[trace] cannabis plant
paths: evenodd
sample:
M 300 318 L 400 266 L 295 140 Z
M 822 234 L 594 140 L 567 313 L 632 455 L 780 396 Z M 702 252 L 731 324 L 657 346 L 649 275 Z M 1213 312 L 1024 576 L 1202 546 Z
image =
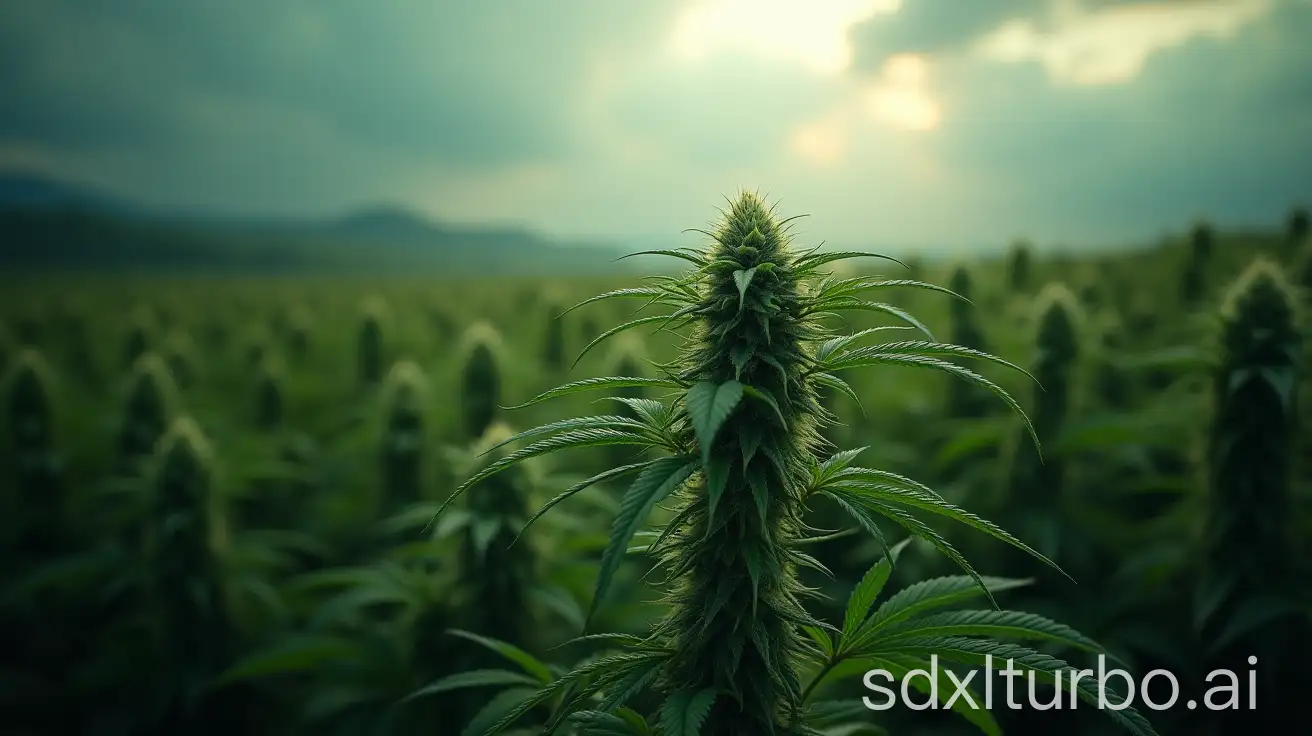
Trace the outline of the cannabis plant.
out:
M 876 656 L 895 660 L 930 655 L 976 667 L 992 652 L 1049 677 L 1066 664 L 1023 647 L 977 638 L 1007 630 L 1022 638 L 1041 637 L 1058 625 L 1020 614 L 985 611 L 976 619 L 963 614 L 943 624 L 861 638 L 872 583 L 863 583 L 840 636 L 841 656 L 834 647 L 836 627 L 819 621 L 804 608 L 799 568 L 821 566 L 804 551 L 810 529 L 802 518 L 810 504 L 835 503 L 887 548 L 885 523 L 924 539 L 957 564 L 991 603 L 990 585 L 951 544 L 921 518 L 925 514 L 953 519 L 1048 561 L 1013 535 L 947 502 L 931 489 L 898 474 L 854 465 L 859 449 L 828 454 L 818 431 L 830 419 L 817 401 L 817 388 L 828 386 L 855 394 L 834 372 L 878 365 L 923 367 L 952 374 L 989 389 L 1024 417 L 1006 391 L 949 358 L 973 358 L 1018 367 L 985 353 L 927 338 L 861 345 L 884 330 L 877 327 L 846 335 L 833 332 L 828 320 L 843 310 L 884 313 L 928 332 L 911 314 L 862 295 L 898 286 L 948 291 L 923 282 L 866 276 L 838 279 L 820 272 L 826 264 L 869 254 L 793 250 L 787 226 L 757 195 L 746 192 L 733 201 L 712 233 L 709 247 L 652 251 L 692 263 L 690 273 L 656 278 L 652 286 L 620 289 L 587 301 L 636 296 L 670 311 L 629 321 L 626 328 L 659 323 L 671 329 L 691 328 L 682 355 L 657 377 L 599 377 L 573 382 L 540 394 L 532 403 L 593 389 L 644 387 L 669 392 L 663 400 L 613 397 L 638 412 L 637 419 L 610 413 L 562 420 L 525 431 L 508 440 L 535 440 L 491 464 L 454 490 L 447 505 L 480 482 L 529 458 L 574 448 L 621 445 L 654 450 L 659 456 L 596 474 L 551 499 L 533 518 L 592 484 L 631 476 L 601 561 L 591 613 L 601 605 L 630 543 L 656 505 L 671 500 L 673 517 L 645 548 L 666 571 L 668 614 L 646 638 L 613 635 L 621 651 L 588 660 L 519 701 L 488 733 L 501 732 L 541 705 L 552 704 L 548 731 L 580 719 L 611 728 L 610 733 L 647 733 L 646 715 L 625 708 L 650 687 L 658 699 L 651 713 L 664 734 L 722 736 L 812 735 L 826 733 L 817 683 L 841 659 L 859 661 Z M 1152 733 L 1141 717 L 1122 710 L 1112 716 L 1136 733 Z
M 421 368 L 413 361 L 402 361 L 394 365 L 388 375 L 385 386 L 385 427 L 381 444 L 382 508 L 385 513 L 392 513 L 419 501 L 422 495 L 424 450 L 426 442 L 423 407 L 426 394 L 426 381 Z
M 1308 238 L 1303 241 L 1295 258 L 1291 275 L 1297 288 L 1302 291 L 1302 296 L 1305 300 L 1312 295 L 1312 238 Z
M 1190 233 L 1188 255 L 1181 275 L 1180 294 L 1182 302 L 1188 305 L 1196 304 L 1203 296 L 1207 285 L 1207 276 L 1212 258 L 1214 236 L 1210 224 L 1201 222 L 1196 224 Z
M 56 421 L 51 372 L 40 352 L 30 347 L 20 353 L 0 382 L 0 420 L 0 509 L 8 525 L 3 540 L 3 558 L 0 562 L 0 646 L 4 653 L 4 678 L 15 684 L 0 694 L 0 709 L 6 713 L 7 727 L 16 733 L 70 732 L 77 717 L 69 706 L 73 701 L 67 681 L 70 669 L 84 656 L 86 639 L 78 629 L 70 632 L 69 622 L 77 619 L 77 596 L 53 583 L 75 542 L 68 506 L 69 498 L 55 436 Z
M 1032 397 L 1033 429 L 1042 445 L 1052 446 L 1062 433 L 1069 411 L 1079 349 L 1077 325 L 1081 318 L 1081 311 L 1074 296 L 1064 284 L 1052 283 L 1047 286 L 1035 301 L 1035 355 L 1032 370 L 1038 382 Z M 1049 556 L 1056 556 L 1062 537 L 1060 521 L 1066 480 L 1065 461 L 1060 455 L 1051 453 L 1041 458 L 1037 443 L 1031 443 L 1022 431 L 1014 443 L 1006 479 L 1006 506 L 1012 510 L 1011 526 L 1028 538 L 1037 540 L 1035 546 Z M 1012 564 L 1022 567 L 1022 572 L 1040 575 L 1043 571 L 1032 566 L 1025 557 L 1012 559 Z
M 1025 240 L 1020 240 L 1013 243 L 1008 253 L 1006 264 L 1007 281 L 1008 287 L 1013 293 L 1022 293 L 1029 290 L 1032 277 L 1032 267 L 1033 257 L 1031 244 Z
M 1287 236 L 1288 242 L 1292 245 L 1300 245 L 1309 233 L 1309 213 L 1307 208 L 1303 207 L 1298 207 L 1291 212 L 1288 219 L 1287 228 Z
M 199 426 L 187 416 L 175 421 L 160 441 L 150 479 L 150 510 L 147 546 L 149 590 L 158 623 L 156 643 L 160 654 L 161 693 L 165 698 L 160 716 L 166 728 L 192 732 L 220 714 L 204 707 L 209 681 L 228 665 L 234 638 L 222 562 L 226 538 L 224 516 L 214 484 L 213 462 L 209 445 Z
M 951 337 L 953 343 L 974 350 L 983 351 L 987 349 L 984 336 L 973 309 L 968 301 L 973 291 L 971 271 L 964 265 L 958 265 L 953 271 L 949 280 L 949 288 L 963 298 L 952 302 L 950 313 Z M 954 417 L 975 418 L 985 415 L 988 410 L 989 393 L 964 381 L 952 379 L 948 396 L 948 414 Z
M 54 431 L 55 423 L 50 369 L 38 351 L 29 347 L 20 354 L 0 385 L 4 401 L 5 458 L 14 465 L 3 469 L 11 474 L 18 497 L 4 500 L 11 505 L 7 516 L 18 523 L 22 531 L 17 542 L 19 560 L 29 563 L 47 559 L 61 549 L 64 527 L 64 502 L 56 453 Z
M 549 308 L 547 313 L 548 319 L 546 326 L 543 347 L 543 364 L 549 371 L 556 372 L 564 371 L 566 364 L 566 336 L 565 325 L 560 308 L 553 304 Z
M 359 328 L 357 342 L 358 373 L 360 382 L 366 386 L 375 386 L 381 381 L 384 364 L 383 347 L 383 308 L 380 302 L 372 302 L 364 307 Z
M 256 428 L 267 431 L 279 428 L 283 421 L 284 403 L 280 372 L 276 362 L 269 358 L 261 361 L 255 385 L 253 407 L 253 415 Z
M 532 544 L 516 537 L 528 518 L 529 477 L 520 466 L 512 471 L 485 478 L 480 489 L 466 498 L 460 543 L 460 587 L 466 620 L 463 628 L 480 634 L 493 635 L 522 646 L 535 631 L 526 595 L 533 586 L 536 561 Z M 474 454 L 480 458 L 479 469 L 495 463 L 510 454 L 505 443 L 515 435 L 506 424 L 494 423 L 476 444 Z
M 1269 260 L 1257 260 L 1233 283 L 1223 307 L 1218 363 L 1212 385 L 1213 416 L 1207 456 L 1208 510 L 1205 541 L 1205 584 L 1200 595 L 1197 616 L 1216 667 L 1247 668 L 1242 659 L 1254 654 L 1262 661 L 1263 679 L 1269 678 L 1285 651 L 1278 638 L 1262 637 L 1260 627 L 1288 609 L 1288 595 L 1299 588 L 1289 562 L 1294 558 L 1291 477 L 1293 469 L 1302 345 L 1296 303 L 1281 271 Z
M 500 402 L 501 386 L 501 373 L 499 355 L 502 345 L 500 334 L 489 323 L 479 322 L 469 327 L 464 336 L 463 353 L 464 357 L 461 375 L 461 412 L 463 429 L 467 438 L 475 439 L 482 436 L 494 419 Z
M 173 419 L 176 401 L 176 386 L 165 362 L 155 353 L 147 353 L 140 358 L 134 366 L 119 436 L 118 446 L 121 471 L 127 474 L 135 474 L 141 461 L 152 454 L 159 439 L 164 433 Z

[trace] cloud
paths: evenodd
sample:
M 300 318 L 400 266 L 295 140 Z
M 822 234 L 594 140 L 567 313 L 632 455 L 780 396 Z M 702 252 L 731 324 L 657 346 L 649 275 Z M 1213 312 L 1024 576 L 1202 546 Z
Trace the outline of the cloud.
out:
M 853 49 L 855 67 L 866 71 L 880 68 L 889 57 L 905 54 L 936 54 L 959 49 L 1009 20 L 1032 17 L 1045 7 L 1046 0 L 1009 0 L 1002 2 L 949 0 L 903 0 L 896 13 L 872 17 L 854 25 L 850 30 L 849 39 Z
M 820 0 L 805 4 L 787 0 L 701 0 L 686 7 L 679 16 L 670 39 L 672 49 L 683 58 L 696 59 L 722 49 L 743 50 L 772 59 L 780 58 L 799 61 L 809 70 L 824 74 L 834 74 L 844 71 L 851 63 L 852 51 L 847 39 L 848 29 L 856 23 L 898 11 L 902 0 Z
M 1150 55 L 1163 49 L 1175 47 L 1201 36 L 1225 39 L 1272 10 L 1274 0 L 1200 0 L 1188 2 L 1169 1 L 1133 3 L 1088 10 L 1077 4 L 1062 4 L 1056 21 L 1047 31 L 1032 19 L 1013 19 L 982 37 L 974 47 L 984 59 L 1005 62 L 1039 62 L 1052 79 L 1060 83 L 1087 85 L 1122 83 L 1134 78 L 1142 71 Z
M 1266 13 L 1229 15 L 1219 11 L 1259 0 L 1182 0 L 1166 15 L 1161 2 L 1084 2 L 1077 13 L 1040 0 L 1001 3 L 952 0 L 837 0 L 802 11 L 797 3 L 673 0 L 621 4 L 608 0 L 505 0 L 496 5 L 400 0 L 381 8 L 346 0 L 285 0 L 237 14 L 221 0 L 163 3 L 152 0 L 11 0 L 0 5 L 0 165 L 29 165 L 154 202 L 207 211 L 255 214 L 321 214 L 372 202 L 397 201 L 449 220 L 518 222 L 567 237 L 671 236 L 712 216 L 722 194 L 756 186 L 814 218 L 801 224 L 835 244 L 882 247 L 1000 243 L 1018 233 L 1088 242 L 1133 239 L 1204 212 L 1236 221 L 1272 220 L 1297 198 L 1312 198 L 1303 162 L 1312 159 L 1312 67 L 1312 3 L 1274 0 Z
M 675 6 L 658 2 L 621 12 L 604 0 L 564 0 L 552 3 L 506 0 L 493 13 L 469 3 L 398 2 L 384 12 L 372 5 L 332 0 L 287 0 L 261 7 L 260 12 L 233 12 L 230 4 L 213 0 L 184 3 L 123 0 L 110 4 L 70 0 L 12 0 L 0 10 L 0 47 L 6 48 L 6 72 L 0 72 L 0 93 L 19 113 L 0 122 L 0 137 L 64 146 L 104 146 L 237 145 L 259 141 L 223 140 L 231 131 L 195 111 L 233 106 L 265 116 L 314 117 L 337 136 L 381 152 L 453 167 L 519 164 L 559 156 L 584 147 L 573 112 L 584 90 L 579 85 L 598 50 L 646 38 Z
M 1287 3 L 1225 37 L 1203 36 L 1153 53 L 1132 83 L 1091 86 L 1057 84 L 1039 65 L 982 65 L 966 58 L 943 64 L 936 82 L 951 102 L 942 135 L 935 137 L 935 154 L 963 176 L 983 178 L 996 199 L 1000 218 L 1051 240 L 1083 236 L 1092 242 L 1132 239 L 1203 214 L 1224 222 L 1250 225 L 1276 221 L 1292 203 L 1312 197 L 1312 183 L 1302 171 L 1312 156 L 1312 140 L 1303 132 L 1312 128 L 1312 59 L 1304 40 L 1312 24 L 1312 3 Z

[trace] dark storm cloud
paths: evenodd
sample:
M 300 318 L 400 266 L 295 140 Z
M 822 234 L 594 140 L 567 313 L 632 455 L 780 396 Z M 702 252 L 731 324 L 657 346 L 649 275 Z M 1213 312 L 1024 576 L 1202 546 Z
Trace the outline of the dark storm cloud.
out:
M 1286 3 L 1227 41 L 1203 38 L 1153 54 L 1137 78 L 1127 83 L 1098 86 L 1054 85 L 1038 65 L 960 64 L 942 86 L 953 107 L 938 150 L 945 159 L 965 171 L 989 172 L 1005 183 L 1011 205 L 1027 214 L 1016 219 L 1053 234 L 1074 229 L 1108 239 L 1130 237 L 1203 214 L 1227 222 L 1260 225 L 1282 216 L 1288 206 L 1312 195 L 1312 178 L 1306 173 L 1312 150 L 1312 58 L 1305 41 L 1312 29 L 1312 3 Z
M 853 49 L 853 64 L 860 69 L 875 69 L 889 56 L 901 53 L 935 53 L 958 48 L 1010 19 L 1032 17 L 1045 7 L 1047 0 L 905 0 L 898 12 L 891 15 L 877 15 L 852 27 L 848 36 Z
M 248 5 L 219 2 L 16 0 L 0 8 L 0 48 L 5 48 L 0 93 L 16 112 L 0 122 L 0 137 L 61 146 L 163 145 L 204 135 L 193 111 L 208 100 L 240 110 L 258 108 L 317 119 L 345 138 L 411 156 L 463 163 L 517 162 L 560 154 L 576 144 L 571 108 L 587 57 L 584 41 L 619 18 L 614 10 L 598 2 L 499 2 L 494 10 L 471 2 L 388 3 L 386 11 L 372 3 L 293 0 Z
M 406 195 L 420 179 L 559 161 L 588 149 L 579 104 L 595 54 L 647 44 L 664 24 L 671 4 L 657 1 L 634 8 L 607 0 L 499 0 L 495 5 L 463 1 L 401 0 L 384 4 L 346 0 L 279 0 L 275 2 L 120 0 L 8 0 L 0 5 L 0 154 L 10 161 L 36 161 L 50 173 L 104 186 L 163 205 L 250 212 L 322 211 Z

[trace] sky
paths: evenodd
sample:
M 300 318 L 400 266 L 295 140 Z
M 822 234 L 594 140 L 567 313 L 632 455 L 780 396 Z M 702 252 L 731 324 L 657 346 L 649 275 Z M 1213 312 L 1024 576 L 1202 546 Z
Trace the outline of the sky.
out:
M 776 200 L 783 215 L 804 214 L 798 236 L 835 245 L 961 250 L 1030 238 L 1041 246 L 1079 247 L 1149 241 L 1201 217 L 1234 227 L 1277 226 L 1292 206 L 1312 200 L 1312 0 L 496 0 L 288 0 L 236 3 L 226 0 L 6 0 L 0 4 L 0 168 L 33 171 L 96 186 L 150 205 L 218 215 L 316 217 L 393 203 L 444 221 L 522 225 L 559 238 L 688 244 L 680 231 L 710 223 L 726 196 L 751 188 Z

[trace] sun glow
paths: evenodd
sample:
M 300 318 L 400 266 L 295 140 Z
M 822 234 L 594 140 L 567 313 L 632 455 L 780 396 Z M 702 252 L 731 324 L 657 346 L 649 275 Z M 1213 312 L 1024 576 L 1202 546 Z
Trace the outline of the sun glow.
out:
M 851 64 L 852 50 L 847 40 L 847 32 L 852 25 L 877 15 L 897 12 L 902 0 L 747 0 L 705 0 L 687 9 L 678 19 L 671 37 L 672 51 L 681 58 L 696 60 L 718 51 L 729 49 L 775 58 L 783 58 L 798 61 L 816 73 L 832 75 L 843 72 Z
M 941 109 L 928 92 L 929 69 L 925 58 L 916 55 L 906 54 L 891 57 L 885 63 L 878 78 L 869 92 L 867 98 L 870 112 L 878 119 L 897 128 L 913 131 L 927 131 L 937 128 L 941 121 Z

